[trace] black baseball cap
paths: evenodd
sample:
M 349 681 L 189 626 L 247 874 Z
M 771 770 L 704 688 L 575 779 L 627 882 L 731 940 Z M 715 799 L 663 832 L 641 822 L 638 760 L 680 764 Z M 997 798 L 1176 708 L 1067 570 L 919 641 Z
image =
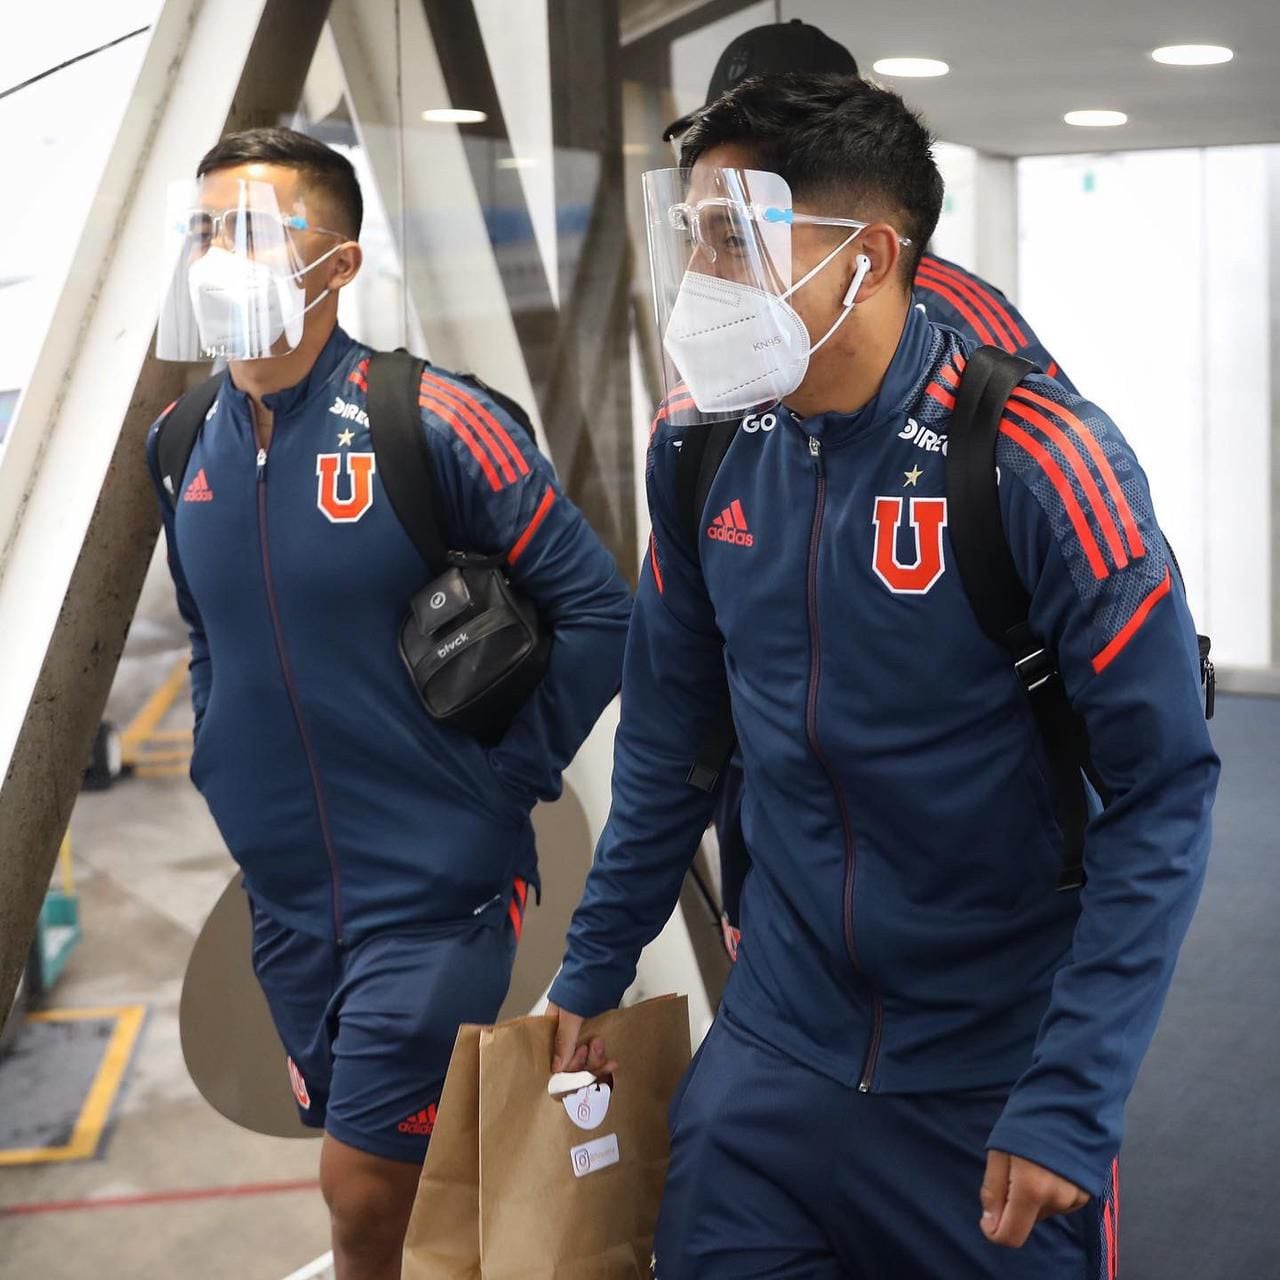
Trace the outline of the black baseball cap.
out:
M 790 22 L 769 24 L 752 29 L 735 38 L 722 53 L 711 77 L 704 106 L 682 117 L 669 125 L 662 135 L 665 142 L 685 132 L 706 107 L 741 81 L 750 77 L 790 72 L 859 74 L 856 61 L 851 53 L 816 27 L 793 18 Z

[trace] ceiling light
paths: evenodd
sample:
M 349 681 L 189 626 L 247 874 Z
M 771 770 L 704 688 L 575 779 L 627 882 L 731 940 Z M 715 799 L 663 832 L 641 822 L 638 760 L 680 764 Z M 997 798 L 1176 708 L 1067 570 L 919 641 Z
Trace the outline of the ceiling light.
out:
M 506 170 L 524 170 L 536 167 L 537 159 L 530 157 L 507 157 L 496 160 L 496 168 Z
M 873 69 L 876 73 L 888 76 L 918 78 L 939 77 L 947 74 L 950 69 L 946 62 L 934 59 L 909 57 L 882 58 L 873 64 Z
M 429 123 L 452 124 L 476 124 L 485 122 L 488 118 L 487 113 L 477 110 L 458 108 L 436 108 L 425 110 L 421 113 L 424 121 Z
M 1150 56 L 1157 62 L 1169 65 L 1184 66 L 1197 66 L 1221 64 L 1231 61 L 1234 56 L 1233 50 L 1224 46 L 1190 44 L 1166 46 L 1153 50 Z
M 1069 125 L 1083 127 L 1113 127 L 1127 124 L 1128 118 L 1125 113 L 1113 110 L 1094 110 L 1068 111 L 1062 119 Z

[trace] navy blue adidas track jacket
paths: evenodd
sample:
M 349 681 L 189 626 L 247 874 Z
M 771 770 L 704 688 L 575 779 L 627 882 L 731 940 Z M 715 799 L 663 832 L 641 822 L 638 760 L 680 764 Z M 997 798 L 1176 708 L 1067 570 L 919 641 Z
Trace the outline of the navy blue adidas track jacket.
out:
M 1003 293 L 992 285 L 955 264 L 931 254 L 924 254 L 919 265 L 914 284 L 914 302 L 923 307 L 932 321 L 950 327 L 981 345 L 991 345 L 1028 360 L 1076 395 L 1076 389 L 1019 312 Z
M 468 918 L 521 876 L 538 883 L 530 808 L 559 794 L 561 774 L 618 687 L 630 599 L 615 564 L 521 429 L 491 400 L 434 367 L 424 375 L 420 413 L 446 499 L 449 545 L 506 557 L 508 571 L 555 633 L 547 677 L 492 751 L 427 716 L 398 652 L 398 635 L 412 595 L 428 580 L 425 566 L 390 506 L 376 471 L 366 412 L 367 349 L 336 329 L 306 380 L 264 399 L 275 415 L 270 448 L 258 451 L 248 397 L 226 380 L 196 443 L 175 505 L 161 492 L 171 571 L 192 642 L 191 680 L 197 730 L 191 771 L 255 900 L 282 924 L 316 936 L 350 939 L 370 930 Z M 147 447 L 153 478 L 157 479 L 153 428 Z
M 741 949 L 723 998 L 727 1010 L 776 1048 L 845 1084 L 888 1093 L 1014 1086 L 989 1144 L 1042 1164 L 1096 1194 L 1121 1141 L 1123 1106 L 1152 1035 L 1204 874 L 1218 764 L 1203 720 L 1195 632 L 1153 514 L 1145 478 L 1128 446 L 1102 411 L 1035 374 L 1010 399 L 999 443 L 1002 510 L 1012 553 L 1032 599 L 1032 627 L 1056 649 L 1070 700 L 1088 724 L 1094 759 L 1113 798 L 1087 829 L 1084 892 L 1055 892 L 1064 854 L 1045 751 L 1007 653 L 981 632 L 953 565 L 946 524 L 944 445 L 965 344 L 913 308 L 879 395 L 858 413 L 798 420 L 782 407 L 737 434 L 711 487 L 695 557 L 684 541 L 673 499 L 677 450 L 687 429 L 657 424 L 647 460 L 653 535 L 629 631 L 610 816 L 550 999 L 586 1016 L 615 1005 L 633 978 L 638 955 L 668 918 L 713 799 L 686 783 L 692 751 L 714 719 L 722 670 L 727 672 L 746 778 L 742 824 L 754 865 L 743 892 Z

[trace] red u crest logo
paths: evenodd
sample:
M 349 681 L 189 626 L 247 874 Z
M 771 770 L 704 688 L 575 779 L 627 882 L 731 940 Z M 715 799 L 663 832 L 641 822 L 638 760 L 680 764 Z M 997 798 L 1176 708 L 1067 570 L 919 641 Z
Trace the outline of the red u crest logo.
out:
M 318 507 L 332 523 L 352 523 L 360 520 L 372 505 L 373 497 L 372 477 L 376 468 L 375 454 L 369 453 L 325 454 L 317 455 L 316 468 L 318 479 Z M 338 476 L 344 457 L 349 478 L 349 495 L 343 499 L 338 493 Z
M 903 499 L 899 497 L 877 497 L 874 514 L 875 533 L 874 568 L 877 575 L 895 594 L 923 594 L 929 591 L 945 571 L 942 532 L 947 523 L 946 502 L 943 498 L 911 498 L 910 503 L 910 524 L 915 534 L 916 558 L 912 565 L 902 565 L 897 556 L 897 534 L 903 511 Z

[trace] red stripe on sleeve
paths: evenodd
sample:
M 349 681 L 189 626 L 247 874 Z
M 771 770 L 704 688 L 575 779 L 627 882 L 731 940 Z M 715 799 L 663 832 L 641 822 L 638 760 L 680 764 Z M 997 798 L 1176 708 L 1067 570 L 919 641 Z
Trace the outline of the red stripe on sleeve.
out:
M 660 595 L 664 593 L 664 584 L 659 563 L 655 536 L 651 531 L 650 538 L 650 560 L 653 571 L 655 583 Z
M 514 887 L 521 909 L 525 907 L 527 900 L 527 883 L 523 878 L 517 877 L 514 880 Z
M 466 445 L 483 470 L 492 490 L 499 491 L 504 487 L 489 457 L 466 426 L 447 403 L 436 400 L 425 393 L 420 393 L 419 406 L 430 409 L 444 419 Z
M 432 392 L 458 406 L 501 468 L 505 478 L 511 484 L 520 475 L 528 474 L 530 467 L 504 427 L 485 407 L 480 401 L 451 383 L 424 369 L 422 390 Z
M 1129 562 L 1120 538 L 1120 531 L 1097 486 L 1084 460 L 1067 435 L 1046 417 L 1014 398 L 1007 403 L 1006 412 L 1015 413 L 1032 426 L 1037 427 L 1057 445 L 1067 459 L 1088 501 L 1096 523 L 1105 538 L 1115 569 L 1123 569 Z
M 1138 558 L 1145 554 L 1145 547 L 1129 504 L 1125 498 L 1113 469 L 1096 437 L 1073 412 L 1024 386 L 1019 386 L 1014 393 L 1016 397 L 1040 405 L 1063 420 L 1071 431 L 1081 438 L 1095 465 L 1114 504 L 1124 530 L 1131 556 Z
M 689 396 L 676 400 L 669 400 L 661 405 L 651 425 L 650 438 L 655 434 L 659 425 L 668 419 L 672 412 L 686 408 L 695 406 L 695 401 Z
M 1009 310 L 990 289 L 983 287 L 977 281 L 938 259 L 927 257 L 920 263 L 941 279 L 950 282 L 973 300 L 998 330 L 1002 326 L 1013 345 L 1010 350 L 1027 345 L 1027 339 L 1014 320 Z
M 926 392 L 945 407 L 949 409 L 954 409 L 956 402 L 955 396 L 945 390 L 938 383 L 931 383 L 926 387 Z
M 508 913 L 515 935 L 516 941 L 519 942 L 522 932 L 523 920 L 518 906 L 514 898 L 509 902 Z
M 924 281 L 925 287 L 950 292 L 950 300 L 977 330 L 979 322 L 976 315 L 980 315 L 995 337 L 987 337 L 986 341 L 1006 351 L 1015 351 L 1019 348 L 1009 327 L 1001 324 L 1000 317 L 984 293 L 959 276 L 949 273 L 925 259 L 915 277 L 917 283 Z
M 1051 378 L 1056 379 L 1059 371 L 1059 367 L 1056 362 L 1051 360 L 1046 370 L 1047 375 Z
M 545 519 L 554 502 L 555 494 L 552 488 L 548 487 L 528 525 L 508 554 L 507 558 L 508 564 L 514 564 L 524 552 L 538 529 Z
M 938 380 L 953 390 L 958 386 L 959 379 L 960 375 L 954 367 L 950 365 L 945 365 L 939 371 L 937 376 Z
M 917 286 L 940 295 L 953 305 L 971 326 L 984 344 L 1005 347 L 1005 343 L 995 339 L 981 318 L 976 315 L 971 307 L 954 291 L 946 286 L 935 278 L 922 275 L 918 270 L 916 278 Z
M 1014 441 L 1035 459 L 1054 486 L 1062 500 L 1069 518 L 1095 577 L 1100 580 L 1109 576 L 1107 566 L 1070 483 L 1047 449 L 1021 428 L 1005 419 L 1001 424 L 1001 433 Z
M 1171 589 L 1171 575 L 1168 566 L 1163 581 L 1140 604 L 1133 615 L 1111 642 L 1092 659 L 1093 670 L 1099 675 L 1121 652 L 1141 627 L 1154 608 L 1164 596 L 1168 595 Z

